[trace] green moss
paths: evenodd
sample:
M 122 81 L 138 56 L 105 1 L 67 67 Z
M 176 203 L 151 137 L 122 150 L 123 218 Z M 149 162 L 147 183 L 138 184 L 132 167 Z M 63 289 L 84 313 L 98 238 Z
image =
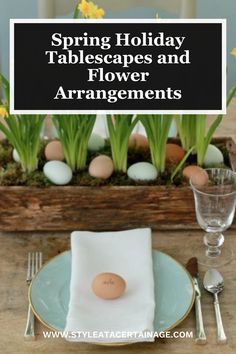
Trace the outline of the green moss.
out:
M 50 184 L 44 175 L 42 171 L 36 171 L 29 174 L 22 172 L 20 165 L 16 163 L 8 163 L 5 168 L 0 171 L 0 185 L 5 186 L 29 186 L 42 187 L 50 185 Z
M 12 161 L 12 152 L 13 150 L 10 144 L 5 140 L 1 142 L 0 147 L 0 167 L 2 167 L 4 168 L 8 162 Z
M 25 181 L 25 185 L 33 187 L 44 187 L 52 185 L 45 176 L 42 171 L 36 171 L 26 176 Z

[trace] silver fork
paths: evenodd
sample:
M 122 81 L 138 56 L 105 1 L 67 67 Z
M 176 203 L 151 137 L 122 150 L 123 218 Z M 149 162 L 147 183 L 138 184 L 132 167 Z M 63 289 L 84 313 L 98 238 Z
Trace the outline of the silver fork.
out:
M 34 276 L 42 266 L 42 252 L 29 252 L 28 255 L 28 265 L 26 281 L 28 285 L 29 286 Z M 34 320 L 35 320 L 33 311 L 32 310 L 30 303 L 29 303 L 28 307 L 28 311 L 26 327 L 25 329 L 24 338 L 28 340 L 33 340 L 35 339 L 34 326 Z

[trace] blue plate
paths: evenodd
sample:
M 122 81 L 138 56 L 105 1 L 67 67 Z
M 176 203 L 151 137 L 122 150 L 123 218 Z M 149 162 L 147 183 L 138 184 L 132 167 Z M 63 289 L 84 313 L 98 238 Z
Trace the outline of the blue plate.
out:
M 193 304 L 195 295 L 192 280 L 189 274 L 181 264 L 166 254 L 159 251 L 153 251 L 154 276 L 155 282 L 155 302 L 156 300 L 154 329 L 159 332 L 169 330 L 178 325 L 189 313 Z M 66 251 L 46 263 L 36 275 L 32 281 L 29 291 L 29 297 L 32 308 L 35 314 L 39 320 L 52 330 L 63 331 L 65 327 L 69 301 L 69 291 L 71 267 L 71 251 Z

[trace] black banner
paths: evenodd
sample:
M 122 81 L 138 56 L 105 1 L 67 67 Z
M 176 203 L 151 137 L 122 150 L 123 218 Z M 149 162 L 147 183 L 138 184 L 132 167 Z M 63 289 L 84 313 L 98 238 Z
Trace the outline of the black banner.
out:
M 219 111 L 223 108 L 222 95 L 222 23 L 187 23 L 183 22 L 171 23 L 154 22 L 150 23 L 132 23 L 127 22 L 113 23 L 95 22 L 59 23 L 50 19 L 51 23 L 12 23 L 14 31 L 12 47 L 14 55 L 14 65 L 12 72 L 14 83 L 14 103 L 12 109 L 20 111 L 56 111 L 70 112 L 101 111 L 130 111 L 134 112 L 157 111 L 167 112 L 172 111 Z

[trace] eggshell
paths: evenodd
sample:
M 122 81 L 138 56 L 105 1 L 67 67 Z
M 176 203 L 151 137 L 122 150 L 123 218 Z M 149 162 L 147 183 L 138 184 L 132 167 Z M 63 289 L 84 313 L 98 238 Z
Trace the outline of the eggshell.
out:
M 131 134 L 129 140 L 129 148 L 132 149 L 139 150 L 137 149 L 142 149 L 147 150 L 149 147 L 149 145 L 147 137 L 141 134 L 135 133 L 133 134 Z
M 46 177 L 53 183 L 57 185 L 65 185 L 69 183 L 71 181 L 72 177 L 72 171 L 70 167 L 65 163 L 60 161 L 48 161 L 44 166 L 43 171 Z
M 157 178 L 158 174 L 158 172 L 155 166 L 154 167 L 151 163 L 145 162 L 141 162 L 133 164 L 129 167 L 127 173 L 129 178 L 136 181 L 149 181 L 154 180 Z
M 88 142 L 88 150 L 91 151 L 95 152 L 101 150 L 105 145 L 105 139 L 99 135 L 95 133 L 92 133 Z
M 120 276 L 114 273 L 102 273 L 97 275 L 94 279 L 92 283 L 92 289 L 96 296 L 106 300 L 110 300 L 118 298 L 123 295 L 124 292 L 126 287 L 126 283 L 124 279 Z
M 166 144 L 166 162 L 167 162 L 171 164 L 177 164 L 182 160 L 185 155 L 185 151 L 183 148 L 176 144 L 168 143 L 170 144 Z
M 48 143 L 45 149 L 45 156 L 48 161 L 56 160 L 59 161 L 63 161 L 64 159 L 64 154 L 61 142 L 56 140 Z
M 222 164 L 224 161 L 224 157 L 221 151 L 215 146 L 211 144 L 209 144 L 204 158 L 204 165 L 208 167 L 213 165 Z
M 12 156 L 14 161 L 18 163 L 20 163 L 20 158 L 18 153 L 16 149 L 13 149 Z
M 90 176 L 97 178 L 105 179 L 109 178 L 112 174 L 114 170 L 114 167 L 113 162 L 111 158 L 105 155 L 100 155 L 96 157 L 90 162 L 89 168 L 89 172 Z
M 183 171 L 183 176 L 188 180 L 192 179 L 191 180 L 193 184 L 193 185 L 201 187 L 207 184 L 209 179 L 207 172 L 205 170 L 198 166 L 192 165 L 189 166 L 185 167 Z

